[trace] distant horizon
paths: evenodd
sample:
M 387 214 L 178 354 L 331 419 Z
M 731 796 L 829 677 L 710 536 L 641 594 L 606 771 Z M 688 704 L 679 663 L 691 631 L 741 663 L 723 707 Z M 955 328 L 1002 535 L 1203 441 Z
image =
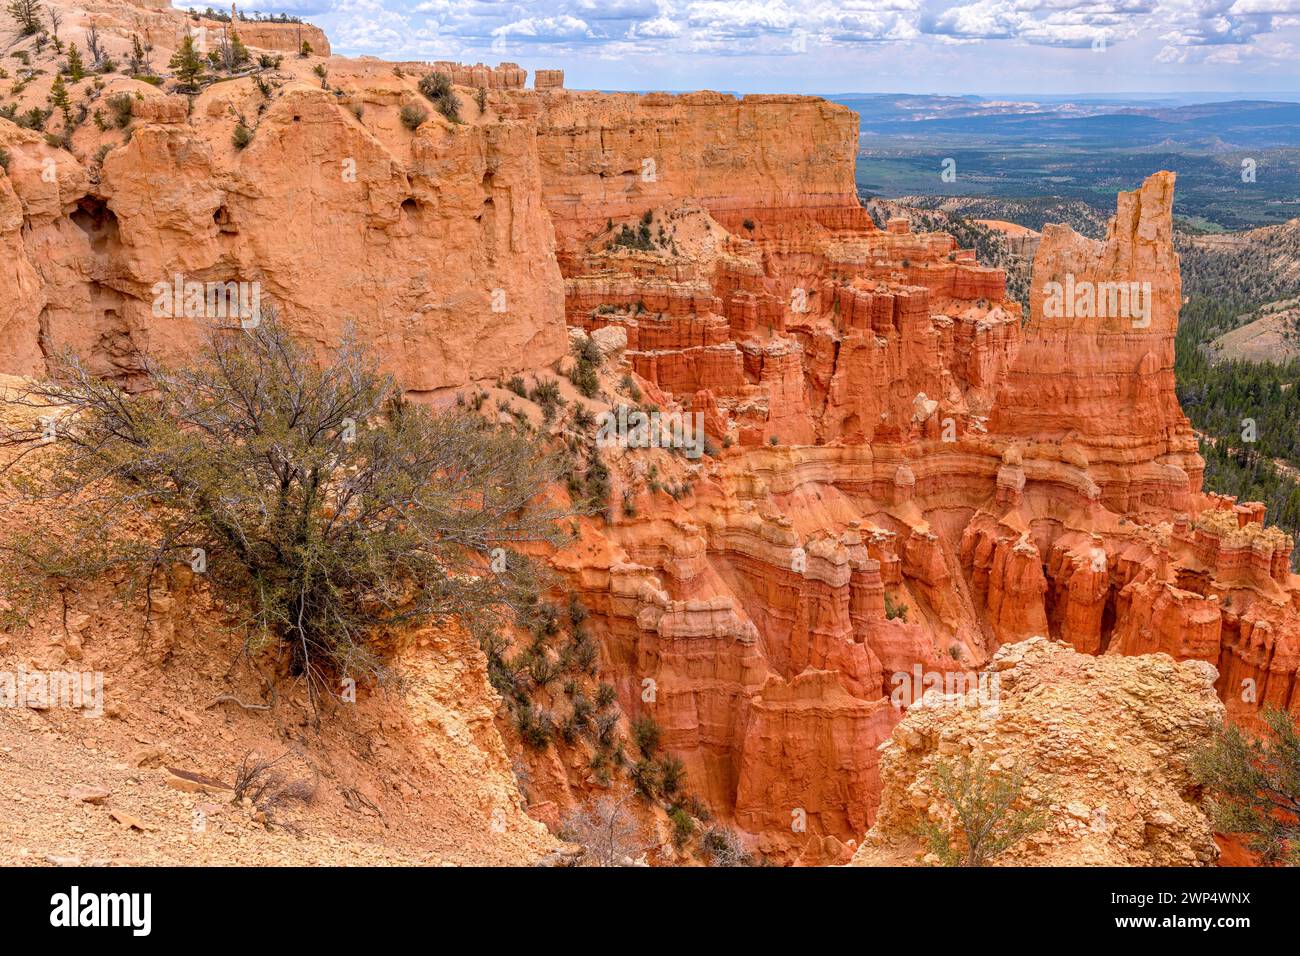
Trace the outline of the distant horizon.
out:
M 1300 91 L 1177 91 L 1155 92 L 1134 91 L 1107 93 L 1093 91 L 1041 94 L 1002 92 L 997 93 L 979 92 L 960 93 L 927 91 L 923 92 L 901 90 L 879 91 L 853 90 L 797 92 L 793 95 L 806 95 L 834 99 L 854 97 L 906 97 L 967 98 L 995 101 L 1040 102 L 1079 102 L 1087 100 L 1097 102 L 1145 101 L 1178 99 L 1193 102 L 1210 102 L 1196 98 L 1205 97 L 1216 98 L 1222 101 L 1300 102 Z M 596 92 L 620 93 L 624 92 L 639 93 L 658 92 L 672 94 L 681 94 L 705 90 L 732 95 L 776 95 L 794 92 L 787 90 L 756 90 L 718 89 L 706 87 L 682 88 L 649 87 L 640 89 L 590 88 Z M 571 85 L 570 89 L 589 89 Z

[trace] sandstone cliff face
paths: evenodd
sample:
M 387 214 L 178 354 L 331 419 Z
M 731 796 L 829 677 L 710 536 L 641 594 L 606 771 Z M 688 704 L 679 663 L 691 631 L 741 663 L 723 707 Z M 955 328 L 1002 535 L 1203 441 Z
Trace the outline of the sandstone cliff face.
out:
M 539 131 L 539 151 L 544 171 L 544 198 L 554 220 L 562 257 L 596 234 L 610 218 L 620 220 L 689 196 L 735 233 L 746 217 L 763 210 L 769 228 L 783 221 L 826 221 L 860 225 L 866 217 L 856 204 L 852 165 L 858 118 L 850 110 L 814 97 L 753 95 L 740 98 L 712 92 L 671 95 L 598 94 L 568 91 L 521 99 L 515 107 L 521 115 L 535 116 Z
M 429 64 L 286 57 L 263 94 L 252 77 L 222 81 L 189 101 L 121 76 L 73 86 L 92 108 L 117 91 L 134 97 L 131 135 L 79 125 L 69 152 L 0 118 L 10 168 L 0 181 L 0 311 L 0 371 L 39 375 L 52 348 L 76 347 L 103 373 L 131 385 L 140 348 L 178 359 L 194 342 L 193 321 L 156 315 L 154 285 L 174 279 L 254 282 L 297 332 L 324 351 L 336 346 L 350 321 L 415 396 L 426 398 L 523 370 L 567 372 L 569 332 L 609 342 L 595 400 L 580 399 L 561 376 L 566 401 L 598 413 L 620 403 L 702 415 L 709 447 L 702 457 L 617 443 L 598 452 L 611 471 L 611 507 L 553 562 L 590 611 L 602 672 L 626 714 L 654 717 L 695 793 L 772 861 L 832 861 L 873 822 L 882 793 L 877 749 L 928 681 L 972 673 L 1005 644 L 1047 634 L 1091 655 L 1164 653 L 1213 663 L 1230 716 L 1248 722 L 1264 701 L 1299 711 L 1300 583 L 1289 571 L 1289 541 L 1264 527 L 1260 508 L 1200 492 L 1203 467 L 1173 392 L 1172 357 L 1180 290 L 1171 234 L 1173 175 L 1160 172 L 1121 198 L 1106 239 L 1097 243 L 1052 226 L 1038 245 L 1030 317 L 1004 295 L 1005 278 L 945 235 L 912 235 L 903 219 L 878 229 L 857 202 L 852 172 L 858 125 L 850 110 L 809 97 L 603 94 L 567 91 L 548 73 L 529 91 L 519 67 L 437 65 L 458 83 L 459 123 L 446 120 L 416 89 Z M 598 789 L 584 768 L 551 765 L 533 774 L 541 797 L 563 808 Z M 430 116 L 410 131 L 399 111 L 420 103 Z M 556 437 L 592 442 L 573 422 L 551 426 Z M 243 151 L 230 142 L 241 118 L 255 134 Z
M 197 13 L 185 13 L 173 8 L 169 0 L 91 0 L 74 4 L 51 3 L 64 14 L 60 35 L 65 42 L 76 42 L 83 53 L 88 49 L 83 34 L 92 26 L 97 28 L 102 46 L 112 57 L 121 60 L 129 56 L 131 49 L 130 37 L 133 33 L 152 48 L 153 67 L 164 70 L 169 57 L 188 29 L 204 51 L 215 46 L 229 24 L 206 18 Z M 280 23 L 261 21 L 237 21 L 234 27 L 242 40 L 251 47 L 263 50 L 297 53 L 305 40 L 316 56 L 329 57 L 331 52 L 328 38 L 321 29 L 307 23 Z
M 336 347 L 351 324 L 415 395 L 555 359 L 564 349 L 561 290 L 550 225 L 542 204 L 535 136 L 528 125 L 499 119 L 453 124 L 436 113 L 414 133 L 398 122 L 399 108 L 418 99 L 415 76 L 373 76 L 363 67 L 348 99 L 300 80 L 310 60 L 292 59 L 293 72 L 271 73 L 276 92 L 269 100 L 247 79 L 212 85 L 190 103 L 135 81 L 114 76 L 95 97 L 100 106 L 112 95 L 138 96 L 129 142 L 87 124 L 76 131 L 71 155 L 0 119 L 0 145 L 12 156 L 0 192 L 6 213 L 0 235 L 19 296 L 6 296 L 0 363 L 7 371 L 34 375 L 49 352 L 70 346 L 90 356 L 97 370 L 130 382 L 138 349 L 175 361 L 197 341 L 194 319 L 159 306 L 157 291 L 181 282 L 245 283 L 305 337 L 325 350 Z M 241 120 L 255 126 L 253 142 L 241 151 L 231 145 L 232 132 Z M 93 184 L 75 157 L 97 156 Z
M 856 866 L 935 864 L 939 862 L 917 838 L 917 827 L 928 821 L 945 828 L 952 825 L 952 806 L 937 788 L 933 773 L 939 764 L 981 757 L 996 773 L 1022 772 L 1025 797 L 1042 807 L 1045 826 L 995 859 L 992 865 L 1205 866 L 1217 861 L 1218 849 L 1197 799 L 1198 789 L 1188 767 L 1193 753 L 1222 718 L 1224 707 L 1214 694 L 1215 669 L 1199 660 L 1179 664 L 1164 654 L 1133 657 L 1083 655 L 1040 637 L 1002 648 L 992 659 L 991 670 L 1001 681 L 995 707 L 982 707 L 972 699 L 932 694 L 899 724 L 881 756 L 882 797 L 879 815 L 851 861 Z

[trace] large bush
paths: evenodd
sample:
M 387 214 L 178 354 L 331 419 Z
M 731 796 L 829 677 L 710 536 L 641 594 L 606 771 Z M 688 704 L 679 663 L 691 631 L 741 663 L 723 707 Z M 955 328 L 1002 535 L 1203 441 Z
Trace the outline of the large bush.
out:
M 453 122 L 459 122 L 459 103 L 454 91 L 451 79 L 446 73 L 433 72 L 422 77 L 418 83 L 418 87 L 422 94 L 432 101 L 445 118 Z
M 147 362 L 139 395 L 97 378 L 74 355 L 55 360 L 51 380 L 31 388 L 18 400 L 34 407 L 47 419 L 6 436 L 19 450 L 5 470 L 10 501 L 40 518 L 0 546 L 0 577 L 12 594 L 36 595 L 50 576 L 70 581 L 125 567 L 147 583 L 177 564 L 190 564 L 246 609 L 250 640 L 277 645 L 290 672 L 308 676 L 315 692 L 341 675 L 364 677 L 382 672 L 379 638 L 398 626 L 453 616 L 480 631 L 536 598 L 535 565 L 516 549 L 522 542 L 560 542 L 559 514 L 537 500 L 557 474 L 557 464 L 522 430 L 493 423 L 462 407 L 439 413 L 405 402 L 394 380 L 378 373 L 367 351 L 349 337 L 329 363 L 317 367 L 271 315 L 253 329 L 213 328 L 196 363 L 174 372 Z
M 1192 767 L 1199 781 L 1208 789 L 1208 803 L 1214 825 L 1222 832 L 1243 835 L 1249 848 L 1266 864 L 1300 865 L 1300 734 L 1289 712 L 1267 707 L 1263 714 L 1264 729 L 1259 737 L 1251 736 L 1234 725 L 1224 725 L 1196 756 Z

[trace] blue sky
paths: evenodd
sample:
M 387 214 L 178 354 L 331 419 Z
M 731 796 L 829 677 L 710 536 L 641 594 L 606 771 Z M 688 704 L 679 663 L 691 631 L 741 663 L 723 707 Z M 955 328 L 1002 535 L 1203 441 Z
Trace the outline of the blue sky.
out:
M 1248 93 L 1300 90 L 1300 0 L 976 0 L 966 3 L 907 0 L 543 0 L 525 3 L 489 0 L 266 0 L 264 6 L 251 1 L 244 9 L 295 13 L 327 30 L 336 53 L 399 59 L 450 59 L 564 68 L 569 87 L 609 89 L 719 89 L 746 92 L 916 92 L 1007 94 L 1228 91 Z

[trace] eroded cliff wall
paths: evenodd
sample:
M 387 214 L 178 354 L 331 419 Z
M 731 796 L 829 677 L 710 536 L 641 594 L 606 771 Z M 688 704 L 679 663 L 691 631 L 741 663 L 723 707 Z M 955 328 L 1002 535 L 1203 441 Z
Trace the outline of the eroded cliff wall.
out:
M 134 100 L 130 141 L 90 126 L 77 130 L 72 154 L 0 119 L 0 144 L 12 157 L 0 187 L 0 201 L 9 210 L 0 239 L 14 254 L 5 260 L 19 294 L 6 297 L 0 362 L 9 373 L 38 374 L 49 351 L 71 347 L 92 358 L 96 371 L 131 381 L 142 350 L 173 362 L 197 341 L 198 323 L 164 295 L 176 282 L 245 283 L 296 330 L 323 349 L 333 349 L 351 325 L 414 394 L 555 359 L 565 351 L 561 285 L 549 220 L 542 205 L 536 140 L 530 125 L 511 121 L 454 124 L 438 116 L 411 133 L 396 120 L 402 105 L 415 99 L 414 79 L 392 76 L 362 80 L 350 100 L 287 76 L 269 101 L 246 80 L 211 86 L 190 103 L 124 77 L 108 80 L 101 99 L 121 94 Z M 231 144 L 235 127 L 257 115 L 255 138 L 244 150 Z M 91 171 L 73 154 L 95 155 L 109 147 Z

